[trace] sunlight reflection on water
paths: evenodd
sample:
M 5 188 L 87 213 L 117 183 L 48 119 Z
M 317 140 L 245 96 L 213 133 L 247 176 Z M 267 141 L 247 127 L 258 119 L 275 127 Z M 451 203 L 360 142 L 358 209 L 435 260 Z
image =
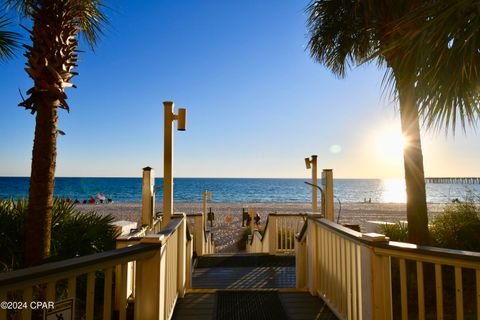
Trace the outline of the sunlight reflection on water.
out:
M 381 202 L 388 203 L 402 203 L 406 202 L 405 180 L 395 179 L 382 179 L 382 187 Z

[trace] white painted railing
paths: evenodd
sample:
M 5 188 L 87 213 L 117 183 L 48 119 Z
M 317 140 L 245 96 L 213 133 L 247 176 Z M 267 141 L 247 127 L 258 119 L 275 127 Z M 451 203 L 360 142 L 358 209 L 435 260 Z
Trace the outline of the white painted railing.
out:
M 201 256 L 207 254 L 211 254 L 215 253 L 215 245 L 212 232 L 205 229 L 205 216 L 201 213 L 197 213 L 193 214 L 189 214 L 187 215 L 189 222 L 189 224 L 193 226 L 194 233 L 194 237 L 193 241 L 194 245 L 194 251 L 196 252 L 197 256 Z
M 417 246 L 409 244 L 387 241 L 384 236 L 376 234 L 361 234 L 324 219 L 308 218 L 308 225 L 299 235 L 296 249 L 297 271 L 297 287 L 306 288 L 314 295 L 319 295 L 340 319 L 409 319 L 414 318 L 423 319 L 435 317 L 439 319 L 480 319 L 480 253 Z M 454 297 L 453 302 L 446 306 L 447 297 Z
M 33 301 L 58 301 L 71 298 L 85 303 L 85 310 L 77 310 L 77 314 L 86 319 L 112 319 L 112 313 L 117 312 L 120 320 L 126 319 L 128 303 L 134 302 L 134 319 L 144 319 L 167 320 L 171 317 L 177 297 L 182 297 L 189 282 L 192 248 L 187 238 L 185 216 L 174 216 L 170 224 L 158 234 L 145 236 L 141 239 L 129 239 L 131 243 L 138 242 L 123 248 L 97 254 L 51 263 L 7 273 L 0 274 L 0 301 L 25 302 L 27 307 L 17 311 L 0 308 L 0 319 L 12 319 L 19 316 L 23 319 L 32 319 L 32 309 L 29 304 Z M 100 295 L 95 293 L 99 288 L 103 291 Z M 114 272 L 116 277 L 115 286 L 113 280 Z M 86 285 L 81 279 L 86 276 Z M 116 308 L 113 307 L 112 301 L 116 301 Z M 84 296 L 76 295 L 83 291 Z M 103 295 L 99 302 L 98 297 Z
M 295 254 L 295 239 L 296 235 L 302 228 L 307 214 L 281 214 L 271 213 L 268 216 L 263 235 L 257 230 L 253 230 L 252 235 L 247 242 L 247 247 L 246 251 L 251 253 L 262 252 L 273 254 Z

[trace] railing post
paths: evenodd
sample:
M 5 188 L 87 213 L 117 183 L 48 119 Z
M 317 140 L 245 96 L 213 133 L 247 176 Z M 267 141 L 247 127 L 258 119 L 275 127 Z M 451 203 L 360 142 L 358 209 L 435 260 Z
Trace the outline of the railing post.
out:
M 306 269 L 307 251 L 306 240 L 301 240 L 295 239 L 296 243 L 295 248 L 295 258 L 296 280 L 296 288 L 304 288 L 306 285 Z
M 154 172 L 153 168 L 149 167 L 145 167 L 143 170 L 142 196 L 142 224 L 143 226 L 147 225 L 152 228 L 153 223 L 155 208 L 155 198 L 154 187 L 155 183 Z
M 193 238 L 190 239 L 192 240 L 188 241 L 187 240 L 186 251 L 186 279 L 185 286 L 186 290 L 191 288 L 192 268 L 193 247 Z
M 136 276 L 136 281 L 137 289 L 135 305 L 135 319 L 158 320 L 164 320 L 165 298 L 165 285 L 164 281 L 168 275 L 165 274 L 166 269 L 165 248 L 163 245 L 150 258 L 137 261 Z M 148 236 L 142 239 L 141 243 L 162 243 L 164 236 L 160 235 L 161 236 Z
M 275 215 L 270 214 L 269 217 L 269 221 L 268 225 L 269 231 L 269 240 L 268 238 L 269 244 L 269 253 L 273 255 L 275 255 L 277 251 L 278 234 L 277 233 L 277 216 Z
M 384 319 L 388 320 L 393 318 L 392 311 L 391 275 L 391 266 L 390 257 L 375 254 L 375 248 L 371 245 L 361 245 L 361 279 L 362 301 L 362 315 L 364 319 Z M 371 234 L 364 234 L 362 238 L 372 242 L 385 242 L 389 240 L 384 235 L 369 233 Z
M 177 285 L 178 289 L 178 297 L 183 298 L 185 294 L 186 280 L 186 264 L 187 260 L 186 257 L 187 253 L 186 246 L 186 216 L 184 213 L 183 216 L 182 221 L 177 231 L 178 246 L 177 250 L 178 254 L 178 264 L 177 268 L 178 276 L 178 281 Z
M 334 205 L 333 182 L 333 173 L 332 169 L 323 169 L 322 176 L 323 193 L 322 198 L 322 213 L 324 214 L 325 218 L 331 221 L 334 221 Z
M 195 232 L 194 237 L 195 250 L 197 254 L 197 256 L 201 256 L 204 254 L 205 248 L 204 226 L 203 224 L 204 220 L 203 217 L 203 213 L 201 214 L 196 214 L 194 217 L 194 228 Z
M 319 271 L 318 264 L 318 257 L 317 255 L 318 251 L 317 232 L 317 228 L 313 220 L 307 219 L 306 223 L 308 223 L 307 228 L 307 240 L 306 244 L 307 248 L 306 252 L 307 274 L 307 283 L 310 294 L 316 296 L 318 288 L 318 276 Z

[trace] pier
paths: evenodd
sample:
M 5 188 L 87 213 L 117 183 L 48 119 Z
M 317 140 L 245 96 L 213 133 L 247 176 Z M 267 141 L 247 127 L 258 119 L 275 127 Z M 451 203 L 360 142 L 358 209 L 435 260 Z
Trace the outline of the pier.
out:
M 426 177 L 425 180 L 426 183 L 453 184 L 480 184 L 480 177 Z

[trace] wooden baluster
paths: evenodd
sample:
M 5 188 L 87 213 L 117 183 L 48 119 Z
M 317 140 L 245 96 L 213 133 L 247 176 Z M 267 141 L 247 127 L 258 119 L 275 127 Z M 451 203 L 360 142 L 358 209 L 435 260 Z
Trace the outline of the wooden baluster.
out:
M 463 312 L 463 294 L 462 275 L 462 271 L 461 267 L 455 267 L 455 279 L 456 299 L 456 319 L 459 320 L 463 320 L 464 317 Z
M 95 271 L 93 271 L 88 273 L 87 278 L 86 302 L 86 320 L 93 320 L 94 316 L 94 306 L 95 284 Z
M 347 240 L 346 241 L 346 268 L 347 266 L 346 272 L 347 270 L 346 279 L 346 288 L 347 292 L 346 296 L 347 300 L 347 311 L 346 318 L 349 319 L 353 319 L 352 308 L 353 303 L 352 302 L 353 297 L 352 290 L 352 270 L 354 270 L 354 267 L 351 258 L 351 242 Z
M 480 269 L 476 269 L 476 284 L 477 302 L 477 320 L 480 320 Z
M 0 308 L 0 319 L 7 319 L 7 309 L 5 308 Z M 7 292 L 5 291 L 0 291 L 0 302 L 7 301 Z
M 103 318 L 104 320 L 108 320 L 112 318 L 111 314 L 112 304 L 112 277 L 113 275 L 112 268 L 107 268 L 104 272 L 105 281 L 104 282 L 104 295 L 103 314 Z
M 417 272 L 417 281 L 418 301 L 418 305 L 419 319 L 421 320 L 425 319 L 425 306 L 424 285 L 423 264 L 420 260 L 416 262 Z
M 120 320 L 126 320 L 126 315 L 127 299 L 126 295 L 127 289 L 127 278 L 128 264 L 124 263 L 120 265 L 120 272 L 119 276 L 120 280 L 120 283 L 117 282 L 116 285 L 120 288 L 118 292 L 119 294 L 118 300 L 119 302 L 119 316 Z
M 444 316 L 443 315 L 443 287 L 442 270 L 442 266 L 439 264 L 435 264 L 435 271 L 436 293 L 436 301 L 437 319 L 439 320 L 443 320 Z
M 30 286 L 26 288 L 23 291 L 22 297 L 23 301 L 27 303 L 28 307 L 24 309 L 22 309 L 22 318 L 25 319 L 31 319 L 32 315 L 32 308 L 30 308 L 30 303 L 32 302 L 33 294 L 33 288 Z
M 406 263 L 405 259 L 399 259 L 400 273 L 400 277 L 401 299 L 402 320 L 408 320 L 408 311 L 407 288 L 406 267 Z

